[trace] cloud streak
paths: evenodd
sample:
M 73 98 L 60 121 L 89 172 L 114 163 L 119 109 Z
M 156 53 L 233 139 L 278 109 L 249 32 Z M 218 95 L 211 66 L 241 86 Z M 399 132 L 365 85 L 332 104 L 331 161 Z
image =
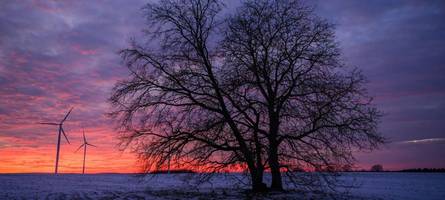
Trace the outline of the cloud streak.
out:
M 395 142 L 393 143 L 400 144 L 424 144 L 441 143 L 445 143 L 445 138 L 429 138 L 425 139 L 410 140 Z

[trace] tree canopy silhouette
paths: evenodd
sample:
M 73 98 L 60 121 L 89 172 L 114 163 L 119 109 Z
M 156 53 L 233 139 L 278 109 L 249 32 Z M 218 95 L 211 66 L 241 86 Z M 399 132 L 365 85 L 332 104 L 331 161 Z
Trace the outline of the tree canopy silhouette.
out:
M 373 165 L 370 170 L 370 171 L 375 172 L 380 172 L 384 171 L 383 168 L 383 166 L 379 164 L 375 164 L 377 165 Z
M 287 179 L 300 186 L 324 185 L 325 176 L 317 179 L 297 176 L 294 169 L 333 172 L 339 166 L 350 165 L 354 161 L 352 151 L 358 149 L 374 149 L 384 140 L 377 132 L 377 125 L 380 114 L 372 104 L 372 99 L 367 96 L 364 86 L 364 78 L 358 70 L 348 68 L 341 61 L 341 54 L 335 39 L 333 26 L 313 13 L 311 9 L 296 0 L 246 0 L 233 14 L 226 16 L 220 14 L 224 6 L 219 0 L 162 0 L 157 3 L 148 3 L 145 9 L 149 26 L 146 32 L 151 42 L 147 43 L 133 41 L 130 48 L 122 50 L 121 54 L 131 74 L 129 79 L 117 83 L 110 98 L 115 110 L 112 114 L 126 131 L 122 136 L 123 143 L 132 147 L 146 163 L 146 171 L 160 170 L 172 159 L 177 163 L 212 172 L 220 171 L 232 166 L 244 166 L 249 172 L 253 191 L 262 191 L 266 189 L 263 179 L 264 170 L 270 170 L 272 178 L 271 189 L 283 190 L 282 172 L 287 175 Z

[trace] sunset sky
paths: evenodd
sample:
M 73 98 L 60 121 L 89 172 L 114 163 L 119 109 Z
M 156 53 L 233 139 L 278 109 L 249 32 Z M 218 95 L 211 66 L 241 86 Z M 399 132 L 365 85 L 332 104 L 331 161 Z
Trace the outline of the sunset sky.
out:
M 59 172 L 77 173 L 82 171 L 82 152 L 74 152 L 81 143 L 81 131 L 84 126 L 89 141 L 99 147 L 90 147 L 87 158 L 87 172 L 139 172 L 135 156 L 128 151 L 119 151 L 116 126 L 105 114 L 111 110 L 107 100 L 116 81 L 126 78 L 128 74 L 117 52 L 128 45 L 130 38 L 141 38 L 141 29 L 145 27 L 141 8 L 146 1 L 21 1 L 7 0 L 0 2 L 0 173 L 53 172 L 56 149 L 57 127 L 41 125 L 37 122 L 59 122 L 71 106 L 75 107 L 65 126 L 71 145 L 63 141 L 59 166 Z M 379 0 L 371 1 L 341 0 L 307 1 L 314 6 L 316 13 L 337 25 L 336 33 L 346 64 L 362 69 L 369 81 L 367 86 L 378 108 L 385 113 L 380 126 L 380 132 L 391 141 L 376 152 L 369 153 L 357 153 L 359 167 L 368 168 L 373 164 L 381 164 L 387 169 L 394 169 L 426 167 L 445 167 L 445 1 Z M 237 7 L 238 1 L 228 1 L 229 10 Z

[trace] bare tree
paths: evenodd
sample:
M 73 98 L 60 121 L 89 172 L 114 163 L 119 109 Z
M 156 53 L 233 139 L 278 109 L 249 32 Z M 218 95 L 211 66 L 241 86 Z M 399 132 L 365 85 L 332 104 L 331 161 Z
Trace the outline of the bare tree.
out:
M 357 70 L 347 70 L 340 61 L 340 54 L 334 39 L 333 27 L 313 14 L 311 10 L 295 0 L 247 0 L 232 16 L 220 21 L 219 11 L 224 7 L 216 0 L 162 0 L 158 3 L 150 3 L 145 8 L 150 29 L 146 31 L 151 40 L 149 44 L 133 42 L 131 48 L 120 51 L 132 77 L 117 84 L 110 99 L 115 109 L 112 114 L 120 121 L 125 133 L 122 137 L 123 144 L 132 146 L 146 164 L 147 171 L 164 168 L 170 161 L 212 172 L 236 166 L 247 167 L 251 179 L 252 189 L 256 191 L 264 191 L 263 172 L 270 169 L 272 176 L 272 189 L 283 190 L 281 173 L 285 171 L 292 183 L 306 186 L 323 185 L 322 180 L 315 179 L 307 173 L 295 173 L 295 169 L 330 172 L 353 161 L 352 151 L 356 149 L 373 149 L 384 140 L 376 132 L 379 113 L 373 106 L 363 86 L 364 78 Z
M 257 112 L 245 114 L 247 121 L 254 121 L 248 118 L 260 119 L 259 123 L 246 125 L 260 132 L 259 138 L 267 138 L 267 144 L 263 145 L 267 150 L 267 160 L 272 176 L 272 189 L 283 190 L 281 171 L 287 171 L 289 176 L 294 176 L 293 168 L 311 168 L 317 171 L 335 171 L 339 166 L 348 165 L 353 162 L 352 150 L 357 149 L 373 149 L 384 140 L 377 132 L 377 124 L 380 114 L 372 104 L 363 86 L 364 78 L 359 71 L 345 67 L 340 60 L 340 52 L 335 41 L 333 26 L 313 14 L 312 10 L 296 0 L 250 0 L 245 2 L 229 20 L 222 45 L 224 49 L 226 66 L 231 66 L 233 82 L 243 82 L 233 93 L 243 94 L 250 93 L 255 95 L 243 95 L 244 101 L 253 103 L 245 104 Z M 295 181 L 295 176 L 289 178 Z

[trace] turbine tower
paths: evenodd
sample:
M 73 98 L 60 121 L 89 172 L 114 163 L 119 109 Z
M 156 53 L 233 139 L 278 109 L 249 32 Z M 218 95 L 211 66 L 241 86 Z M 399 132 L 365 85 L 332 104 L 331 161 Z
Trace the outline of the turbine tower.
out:
M 87 146 L 89 145 L 94 147 L 98 147 L 94 145 L 87 142 L 85 135 L 85 131 L 83 129 L 83 139 L 84 141 L 82 145 L 80 146 L 79 147 L 75 152 L 76 152 L 83 147 L 84 147 L 84 154 L 83 165 L 82 174 L 86 173 L 85 172 L 85 164 L 86 156 Z
M 41 124 L 50 125 L 59 126 L 58 134 L 57 149 L 56 157 L 55 170 L 55 174 L 59 173 L 58 172 L 58 168 L 59 156 L 60 149 L 61 135 L 63 134 L 68 144 L 70 144 L 70 143 L 65 132 L 63 128 L 63 124 L 68 117 L 72 110 L 73 110 L 73 106 L 61 121 L 60 123 L 39 123 Z

